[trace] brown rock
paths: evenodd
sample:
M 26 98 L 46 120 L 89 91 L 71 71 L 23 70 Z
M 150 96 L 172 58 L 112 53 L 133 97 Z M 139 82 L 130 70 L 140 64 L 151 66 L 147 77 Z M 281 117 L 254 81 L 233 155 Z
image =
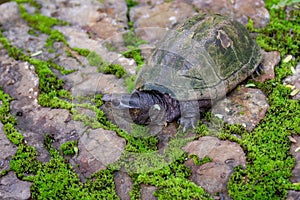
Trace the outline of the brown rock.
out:
M 130 200 L 130 194 L 129 196 L 131 189 L 132 191 L 132 180 L 130 176 L 125 172 L 119 171 L 115 173 L 114 179 L 115 185 L 115 189 L 117 194 L 120 198 L 122 200 Z
M 249 131 L 253 130 L 256 124 L 258 124 L 260 120 L 264 118 L 266 112 L 269 107 L 268 103 L 267 103 L 265 95 L 258 89 L 248 88 L 241 86 L 241 87 L 233 91 L 229 96 L 222 100 L 218 101 L 214 107 L 213 106 L 212 113 L 213 113 L 221 118 L 226 122 L 232 124 L 241 124 Z
M 118 159 L 125 148 L 125 140 L 117 136 L 115 132 L 106 130 L 99 128 L 100 129 L 90 130 L 84 133 L 79 140 L 78 145 L 79 155 L 70 159 L 70 163 L 74 166 L 77 173 L 79 173 L 80 177 L 82 181 L 89 177 L 97 171 L 105 169 L 108 164 L 112 163 Z
M 195 141 L 189 143 L 182 149 L 190 155 L 197 155 L 200 160 L 206 156 L 211 158 L 213 162 L 206 163 L 200 166 L 195 165 L 191 158 L 184 163 L 192 170 L 192 174 L 189 178 L 198 185 L 202 187 L 209 193 L 212 195 L 218 194 L 224 196 L 228 199 L 227 188 L 227 184 L 231 175 L 234 171 L 234 167 L 241 165 L 241 166 L 245 167 L 246 162 L 246 158 L 244 153 L 241 147 L 237 144 L 232 142 L 226 141 L 222 141 L 217 138 L 209 136 L 205 136 Z
M 32 183 L 19 180 L 16 176 L 14 172 L 9 172 L 7 175 L 1 178 L 0 179 L 0 199 L 22 200 L 26 200 L 30 198 L 31 196 L 30 189 L 30 185 L 31 187 Z
M 130 19 L 134 22 L 134 26 L 138 35 L 143 39 L 151 42 L 156 41 L 162 38 L 162 33 L 161 35 L 162 28 L 172 28 L 176 25 L 185 21 L 188 17 L 192 16 L 195 12 L 192 6 L 188 4 L 181 1 L 174 1 L 167 3 L 163 3 L 151 5 L 145 5 L 134 7 L 130 10 Z
M 14 145 L 9 141 L 4 133 L 3 129 L 3 125 L 0 121 L 0 148 L 1 152 L 0 157 L 0 175 L 3 170 L 9 170 L 10 166 L 10 163 L 9 163 L 13 155 L 15 155 L 16 151 L 17 151 L 17 147 Z
M 156 187 L 154 186 L 153 186 L 142 184 L 141 187 L 141 200 L 156 200 L 159 199 L 152 194 L 156 191 Z
M 254 26 L 258 28 L 259 27 L 264 27 L 269 21 L 270 17 L 268 11 L 264 6 L 264 1 L 260 0 L 231 0 L 233 1 L 221 0 L 208 1 L 202 0 L 193 0 L 193 5 L 194 5 L 199 9 L 204 12 L 213 13 L 218 13 L 231 16 L 238 20 L 240 22 L 244 25 L 248 23 L 248 17 L 250 17 L 254 22 Z
M 254 77 L 255 81 L 264 82 L 267 80 L 276 78 L 275 77 L 275 73 L 274 69 L 276 65 L 280 62 L 280 52 L 276 51 L 271 51 L 273 52 L 263 52 L 263 56 L 262 65 L 263 70 L 261 75 L 255 78 Z

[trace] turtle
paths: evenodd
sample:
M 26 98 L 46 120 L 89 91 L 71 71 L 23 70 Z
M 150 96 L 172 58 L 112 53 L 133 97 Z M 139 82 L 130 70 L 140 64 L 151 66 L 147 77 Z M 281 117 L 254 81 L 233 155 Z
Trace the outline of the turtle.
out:
M 135 123 L 139 124 L 164 123 L 172 122 L 178 120 L 184 132 L 190 128 L 195 128 L 202 113 L 211 107 L 217 101 L 223 98 L 238 85 L 255 72 L 259 67 L 262 60 L 262 50 L 242 24 L 228 16 L 217 14 L 199 14 L 189 18 L 183 23 L 178 26 L 174 31 L 170 31 L 157 46 L 137 76 L 135 90 L 130 94 L 112 95 L 114 94 L 105 94 L 102 99 L 105 102 L 111 102 L 116 109 L 128 109 L 132 119 Z

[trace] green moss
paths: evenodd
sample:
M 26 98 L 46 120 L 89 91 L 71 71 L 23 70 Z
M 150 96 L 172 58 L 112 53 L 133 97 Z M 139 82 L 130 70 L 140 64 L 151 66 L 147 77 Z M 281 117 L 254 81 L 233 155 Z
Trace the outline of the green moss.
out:
M 32 175 L 36 174 L 37 171 L 41 164 L 36 158 L 37 154 L 37 152 L 34 147 L 22 144 L 21 145 L 20 144 L 16 153 L 12 158 L 10 165 L 11 170 L 15 171 L 17 176 L 20 178 L 23 178 L 26 174 L 30 174 Z
M 67 142 L 62 144 L 60 147 L 60 149 L 63 155 L 73 155 L 78 154 L 78 141 L 67 141 Z
M 124 34 L 123 35 L 124 43 L 126 47 L 137 47 L 142 44 L 144 44 L 148 43 L 137 36 L 135 34 L 133 31 L 130 31 Z
M 115 200 L 119 199 L 114 189 L 115 189 L 114 179 L 113 170 L 109 169 L 105 169 L 107 170 L 102 170 L 94 174 L 86 181 L 85 186 L 85 192 L 90 195 L 85 199 L 96 199 L 94 200 L 102 199 Z
M 100 72 L 104 73 L 105 74 L 112 74 L 116 75 L 117 78 L 119 78 L 123 77 L 126 73 L 126 72 L 122 66 L 117 64 L 113 64 L 109 63 L 111 64 L 105 64 L 101 69 L 100 67 Z
M 197 155 L 192 154 L 187 157 L 193 159 L 193 160 L 196 165 L 202 165 L 204 164 L 212 161 L 212 159 L 206 156 L 204 158 L 200 159 L 199 159 Z
M 130 48 L 130 49 L 124 52 L 122 52 L 122 55 L 127 58 L 133 58 L 137 64 L 137 71 L 139 71 L 143 65 L 144 64 L 143 57 L 141 55 L 141 50 L 137 48 Z
M 15 118 L 10 114 L 10 103 L 13 99 L 7 94 L 2 91 L 2 88 L 0 88 L 0 100 L 1 104 L 0 111 L 0 120 L 2 124 L 6 124 L 9 123 L 14 125 L 16 122 Z
M 80 55 L 86 57 L 88 57 L 90 55 L 91 51 L 88 49 L 77 48 L 73 48 L 71 49 L 75 51 Z
M 156 196 L 160 199 L 212 199 L 204 191 L 203 189 L 198 186 L 194 183 L 186 179 L 191 175 L 190 169 L 183 164 L 187 155 L 183 155 L 174 162 L 158 170 L 146 173 L 138 174 L 134 175 L 134 182 L 136 186 L 141 184 L 152 185 L 158 187 L 154 194 Z M 131 194 L 131 197 L 135 199 L 140 196 L 138 195 L 139 190 L 136 187 Z
M 112 74 L 116 75 L 116 77 L 120 78 L 127 74 L 125 70 L 121 65 L 110 63 L 105 62 L 100 55 L 99 55 L 95 52 L 84 49 L 78 49 L 77 47 L 76 51 L 83 55 L 87 56 L 88 61 L 90 66 L 96 66 L 100 72 L 107 74 Z
M 282 57 L 288 54 L 294 55 L 296 61 L 285 63 L 281 62 L 275 69 L 276 74 L 276 78 L 262 83 L 255 83 L 268 97 L 268 102 L 270 106 L 264 118 L 256 128 L 250 134 L 242 133 L 242 145 L 247 153 L 247 165 L 246 169 L 238 167 L 232 176 L 228 185 L 229 193 L 233 199 L 286 199 L 287 193 L 287 189 L 299 189 L 291 184 L 289 179 L 292 175 L 292 170 L 296 161 L 290 154 L 290 142 L 287 137 L 296 134 L 300 134 L 300 118 L 300 100 L 289 100 L 290 90 L 282 84 L 281 80 L 289 74 L 290 66 L 295 65 L 299 60 L 299 18 L 300 14 L 299 10 L 290 11 L 290 18 L 293 20 L 287 20 L 286 10 L 282 9 L 276 10 L 270 9 L 271 20 L 265 29 L 256 30 L 259 34 L 257 40 L 260 45 L 267 50 L 276 50 L 280 51 Z M 278 4 L 273 1 L 267 1 L 266 4 L 269 8 L 274 4 Z
M 135 89 L 135 85 L 136 75 L 131 75 L 133 76 L 130 76 L 125 79 L 125 83 L 127 90 L 128 93 L 130 93 Z
M 9 171 L 7 170 L 2 170 L 0 173 L 0 178 L 6 175 Z
M 46 16 L 40 14 L 38 9 L 36 6 L 36 10 L 34 15 L 28 13 L 26 9 L 23 4 L 28 2 L 19 1 L 18 3 L 21 15 L 22 18 L 26 21 L 27 21 L 30 26 L 34 29 L 46 34 L 51 35 L 55 35 L 57 34 L 57 30 L 53 30 L 52 27 L 56 25 L 60 25 L 60 26 L 69 24 L 56 18 L 53 18 Z
M 6 123 L 3 128 L 4 132 L 9 140 L 14 144 L 17 145 L 19 145 L 24 142 L 24 138 L 22 134 L 14 127 L 14 124 L 10 123 Z

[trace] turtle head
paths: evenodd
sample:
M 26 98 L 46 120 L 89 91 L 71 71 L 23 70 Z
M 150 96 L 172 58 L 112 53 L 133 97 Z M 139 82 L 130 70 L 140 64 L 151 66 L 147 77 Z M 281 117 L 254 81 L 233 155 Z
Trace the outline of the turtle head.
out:
M 131 120 L 135 123 L 140 124 L 149 124 L 150 122 L 150 118 L 149 113 L 150 109 L 154 106 L 153 96 L 147 93 L 136 91 L 131 94 L 112 94 L 104 95 L 102 98 L 103 101 L 111 104 L 112 109 L 116 111 L 117 112 L 129 112 Z

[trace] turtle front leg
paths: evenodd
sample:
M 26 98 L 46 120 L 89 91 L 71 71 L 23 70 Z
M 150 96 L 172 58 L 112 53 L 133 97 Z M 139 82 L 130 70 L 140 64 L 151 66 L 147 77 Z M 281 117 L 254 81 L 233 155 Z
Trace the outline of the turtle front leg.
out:
M 187 129 L 191 128 L 195 129 L 197 124 L 197 122 L 200 118 L 199 104 L 198 101 L 181 101 L 180 104 L 180 109 L 181 113 L 180 124 L 183 128 L 183 131 L 184 133 Z

